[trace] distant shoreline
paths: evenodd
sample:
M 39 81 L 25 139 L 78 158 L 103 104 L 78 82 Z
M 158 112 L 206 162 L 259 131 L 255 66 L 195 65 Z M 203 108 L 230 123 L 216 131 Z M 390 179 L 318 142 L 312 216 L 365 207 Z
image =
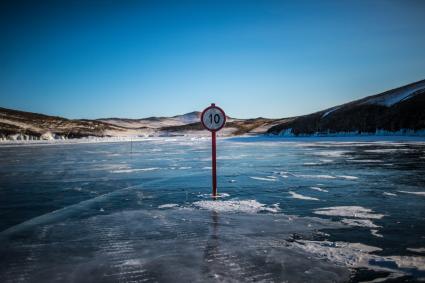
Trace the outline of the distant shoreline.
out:
M 341 136 L 286 136 L 264 135 L 242 135 L 238 136 L 228 136 L 220 137 L 218 139 L 235 142 L 425 142 L 425 136 L 395 135 L 363 135 Z M 157 140 L 173 142 L 174 141 L 184 140 L 201 141 L 208 141 L 210 138 L 208 134 L 204 135 L 171 136 L 153 137 L 91 137 L 74 139 L 38 140 L 6 140 L 0 141 L 0 147 L 23 146 L 63 145 L 86 144 L 109 143 L 155 141 Z

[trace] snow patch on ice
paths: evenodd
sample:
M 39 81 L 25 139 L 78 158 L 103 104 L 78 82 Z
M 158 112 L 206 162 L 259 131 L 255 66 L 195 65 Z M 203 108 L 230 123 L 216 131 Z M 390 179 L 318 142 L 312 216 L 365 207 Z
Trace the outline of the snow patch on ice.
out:
M 379 163 L 383 162 L 382 160 L 370 159 L 349 159 L 346 161 L 350 162 L 361 163 Z
M 371 229 L 370 231 L 372 235 L 376 237 L 383 238 L 383 235 L 377 232 L 380 232 L 376 229 Z
M 159 205 L 158 208 L 162 209 L 167 208 L 171 208 L 178 207 L 178 204 L 172 203 L 167 204 Z
M 348 180 L 356 180 L 359 178 L 355 176 L 344 175 L 340 175 L 338 176 L 337 177 Z
M 203 198 L 225 198 L 230 196 L 230 194 L 226 193 L 217 193 L 217 195 L 215 197 L 211 194 L 209 193 L 205 193 L 207 194 L 201 194 L 197 195 L 198 197 Z
M 359 206 L 336 206 L 334 207 L 328 207 L 316 209 L 314 212 L 316 214 L 330 216 L 352 217 L 355 218 L 376 219 L 380 219 L 385 216 L 382 214 L 374 213 L 373 210 Z
M 350 219 L 344 218 L 346 219 L 342 219 L 341 222 L 350 226 L 362 227 L 375 228 L 382 227 L 375 224 L 370 220 L 368 219 Z
M 422 248 L 406 248 L 406 250 L 419 253 L 425 253 L 425 247 L 420 247 Z
M 419 256 L 382 256 L 371 253 L 383 250 L 380 248 L 358 243 L 319 241 L 298 240 L 293 243 L 294 247 L 298 248 L 313 255 L 317 258 L 327 260 L 339 265 L 343 265 L 352 268 L 366 268 L 371 270 L 386 271 L 392 272 L 392 275 L 386 278 L 396 278 L 400 276 L 413 273 L 419 270 L 424 272 L 425 268 L 425 257 Z
M 399 190 L 398 192 L 409 194 L 424 196 L 425 196 L 425 192 L 419 192 L 405 191 Z
M 364 150 L 364 152 L 373 153 L 387 153 L 400 152 L 407 152 L 412 151 L 411 149 L 401 148 L 385 148 L 381 149 L 376 149 L 368 150 Z
M 330 150 L 328 151 L 321 151 L 314 153 L 314 155 L 318 156 L 335 157 L 333 158 L 340 157 L 341 157 L 345 155 L 351 151 L 339 150 Z
M 320 163 L 314 162 L 306 162 L 304 163 L 303 164 L 303 165 L 310 166 L 320 165 Z
M 161 168 L 155 167 L 150 167 L 152 168 L 147 168 L 131 169 L 127 169 L 117 170 L 109 171 L 112 173 L 128 173 L 144 171 L 151 171 L 158 170 Z
M 305 178 L 309 178 L 326 179 L 336 179 L 336 177 L 335 176 L 327 175 L 322 175 L 318 174 L 320 175 L 294 175 L 297 177 Z
M 313 190 L 314 190 L 322 192 L 327 192 L 329 191 L 318 187 L 309 187 Z
M 204 200 L 202 201 L 197 201 L 192 204 L 197 207 L 202 209 L 213 210 L 219 212 L 234 212 L 253 213 L 257 213 L 262 211 L 276 213 L 280 211 L 280 208 L 274 204 L 272 207 L 268 207 L 264 204 L 260 203 L 255 200 L 239 200 L 217 201 L 208 201 Z
M 396 194 L 388 192 L 383 192 L 383 195 L 390 196 L 398 196 Z
M 266 177 L 260 177 L 250 176 L 251 179 L 259 180 L 263 181 L 274 182 L 276 181 L 276 178 Z
M 139 259 L 128 259 L 130 260 L 126 260 L 119 265 L 123 266 L 138 266 L 143 264 L 143 262 Z
M 296 199 L 306 200 L 310 200 L 319 201 L 319 199 L 317 198 L 306 196 L 290 191 L 287 193 L 291 194 L 291 198 Z

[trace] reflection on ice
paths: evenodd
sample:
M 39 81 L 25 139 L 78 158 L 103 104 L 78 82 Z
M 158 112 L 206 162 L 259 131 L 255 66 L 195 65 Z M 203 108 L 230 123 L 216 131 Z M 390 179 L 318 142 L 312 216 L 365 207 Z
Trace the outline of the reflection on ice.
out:
M 31 234 L 15 239 L 14 243 L 7 248 L 9 257 L 3 261 L 0 274 L 2 282 L 23 281 L 45 282 L 54 281 L 59 277 L 61 282 L 79 282 L 83 281 L 112 282 L 120 281 L 185 282 L 232 281 L 305 282 L 327 281 L 342 282 L 348 280 L 349 272 L 345 267 L 312 258 L 310 254 L 293 248 L 292 240 L 293 236 L 310 238 L 317 229 L 330 228 L 338 228 L 337 224 L 319 219 L 291 217 L 274 214 L 259 214 L 253 215 L 234 213 L 228 214 L 215 211 L 169 209 L 148 211 L 142 210 L 121 212 L 108 215 L 100 215 L 80 220 L 70 221 L 38 227 Z M 0 251 L 4 252 L 5 246 L 1 246 Z

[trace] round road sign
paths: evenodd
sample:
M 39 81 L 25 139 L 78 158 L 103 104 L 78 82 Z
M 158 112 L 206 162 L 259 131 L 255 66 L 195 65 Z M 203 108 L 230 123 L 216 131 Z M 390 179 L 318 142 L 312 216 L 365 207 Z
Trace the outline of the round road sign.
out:
M 215 105 L 216 104 L 211 104 L 211 106 L 210 106 L 203 111 L 201 115 L 201 121 L 204 127 L 208 130 L 212 132 L 215 132 L 220 130 L 224 127 L 226 120 L 226 116 L 223 110 Z

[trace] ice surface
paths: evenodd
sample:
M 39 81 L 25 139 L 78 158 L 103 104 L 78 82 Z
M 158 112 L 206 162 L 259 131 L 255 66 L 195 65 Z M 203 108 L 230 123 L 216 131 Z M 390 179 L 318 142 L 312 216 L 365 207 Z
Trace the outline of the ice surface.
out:
M 77 143 L 50 141 L 41 144 L 0 146 L 0 213 L 2 217 L 0 224 L 0 254 L 5 255 L 0 261 L 0 282 L 7 282 L 241 282 L 331 282 L 395 280 L 414 282 L 424 278 L 424 253 L 419 250 L 425 246 L 425 218 L 422 194 L 425 174 L 425 142 L 416 139 L 374 137 L 322 139 L 316 138 L 284 138 L 278 139 L 252 137 L 218 140 L 218 165 L 218 199 L 211 198 L 210 139 L 184 138 L 133 139 L 132 149 L 127 141 Z M 161 168 L 157 170 L 136 171 L 147 168 Z M 422 193 L 410 195 L 404 192 Z

